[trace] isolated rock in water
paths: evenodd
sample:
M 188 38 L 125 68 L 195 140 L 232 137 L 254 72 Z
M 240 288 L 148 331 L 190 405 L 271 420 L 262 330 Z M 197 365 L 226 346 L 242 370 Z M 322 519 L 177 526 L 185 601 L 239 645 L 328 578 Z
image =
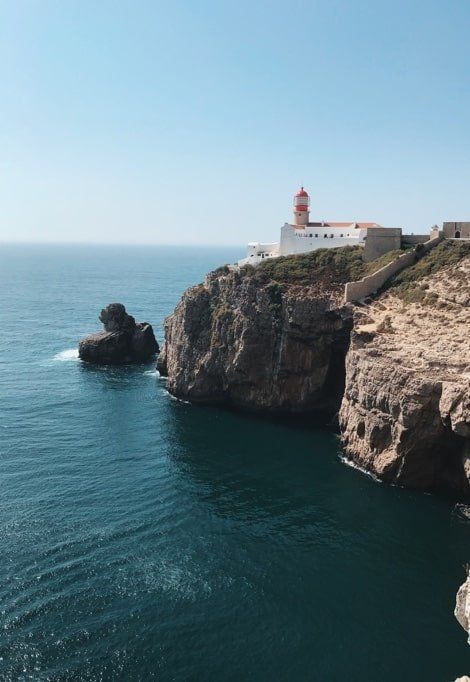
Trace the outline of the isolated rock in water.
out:
M 116 302 L 105 307 L 101 312 L 99 318 L 104 327 L 104 331 L 89 335 L 79 342 L 79 357 L 83 360 L 99 364 L 120 364 L 146 361 L 159 352 L 159 347 L 150 324 L 146 322 L 136 323 L 134 318 L 126 312 L 124 305 Z

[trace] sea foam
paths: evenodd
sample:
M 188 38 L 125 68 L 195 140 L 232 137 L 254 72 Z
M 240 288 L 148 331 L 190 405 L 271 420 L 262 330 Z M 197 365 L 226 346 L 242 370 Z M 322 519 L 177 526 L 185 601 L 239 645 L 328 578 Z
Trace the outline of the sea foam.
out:
M 343 455 L 340 455 L 339 458 L 342 463 L 351 468 L 357 470 L 371 478 L 378 483 L 382 483 L 381 479 L 374 474 L 358 464 L 351 459 Z
M 79 359 L 78 349 L 74 348 L 72 349 L 67 349 L 56 354 L 53 359 L 57 361 L 62 361 L 60 362 L 69 361 L 74 361 Z

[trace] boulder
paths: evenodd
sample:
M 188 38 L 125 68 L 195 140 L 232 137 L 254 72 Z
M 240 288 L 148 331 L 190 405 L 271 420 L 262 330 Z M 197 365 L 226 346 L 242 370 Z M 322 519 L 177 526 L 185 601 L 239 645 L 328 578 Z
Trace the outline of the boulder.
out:
M 126 312 L 124 305 L 116 302 L 105 307 L 101 312 L 99 318 L 104 327 L 104 331 L 92 334 L 79 341 L 79 357 L 85 361 L 103 365 L 114 364 L 120 364 L 136 362 L 144 362 L 150 359 L 159 352 L 159 347 L 150 324 L 146 322 L 136 323 L 134 318 Z
M 144 361 L 159 352 L 158 344 L 155 338 L 152 327 L 149 323 L 145 322 L 136 324 L 131 336 L 130 345 L 130 352 L 136 361 Z

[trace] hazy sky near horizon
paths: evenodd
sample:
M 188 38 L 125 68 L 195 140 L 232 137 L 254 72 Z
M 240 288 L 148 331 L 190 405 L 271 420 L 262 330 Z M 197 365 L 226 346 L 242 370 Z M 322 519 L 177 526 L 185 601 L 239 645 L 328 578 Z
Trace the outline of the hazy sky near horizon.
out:
M 0 241 L 38 241 L 242 244 L 250 240 L 277 241 L 280 225 L 291 216 L 291 197 L 302 182 L 312 195 L 311 219 L 372 220 L 418 233 L 443 220 L 470 220 L 470 9 L 469 0 L 312 0 L 308 2 L 265 2 L 106 0 L 0 0 L 0 179 Z

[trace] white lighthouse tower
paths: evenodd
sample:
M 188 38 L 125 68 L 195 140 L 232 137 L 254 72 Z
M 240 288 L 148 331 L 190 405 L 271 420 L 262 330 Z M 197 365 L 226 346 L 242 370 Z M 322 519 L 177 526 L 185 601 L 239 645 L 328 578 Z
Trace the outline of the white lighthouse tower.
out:
M 295 194 L 293 204 L 294 221 L 294 225 L 300 228 L 303 228 L 308 225 L 309 221 L 309 211 L 310 199 L 308 193 L 305 191 L 303 185 L 300 190 Z

